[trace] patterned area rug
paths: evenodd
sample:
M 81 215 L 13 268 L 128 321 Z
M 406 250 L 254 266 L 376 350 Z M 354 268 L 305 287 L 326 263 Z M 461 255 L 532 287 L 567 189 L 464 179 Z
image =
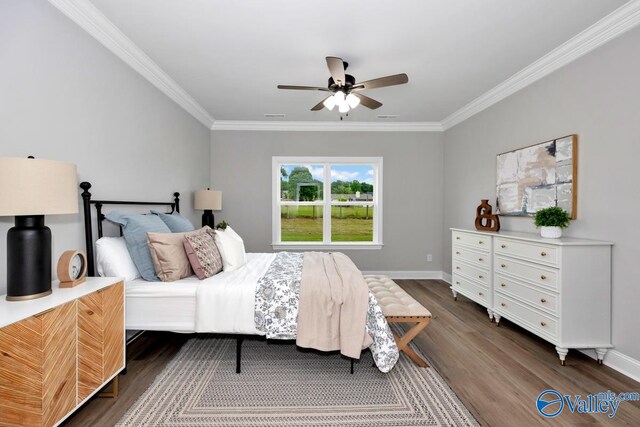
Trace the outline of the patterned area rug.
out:
M 118 426 L 155 426 L 198 427 L 267 426 L 289 427 L 308 426 L 393 427 L 406 426 L 477 426 L 478 424 L 436 371 L 431 368 L 419 368 L 403 354 L 391 373 L 384 374 L 374 367 L 370 352 L 364 352 L 360 361 L 355 364 L 355 373 L 350 375 L 350 362 L 336 354 L 326 354 L 298 351 L 293 343 L 272 343 L 261 340 L 244 340 L 242 374 L 235 374 L 235 339 L 201 336 L 189 340 L 148 389 L 119 421 Z

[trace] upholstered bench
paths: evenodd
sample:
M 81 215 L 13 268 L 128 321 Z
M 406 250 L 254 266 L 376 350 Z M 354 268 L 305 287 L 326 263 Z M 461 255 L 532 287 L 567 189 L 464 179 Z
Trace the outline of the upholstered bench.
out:
M 398 349 L 402 351 L 421 367 L 428 367 L 427 363 L 408 345 L 418 334 L 422 330 L 430 323 L 432 316 L 430 312 L 388 277 L 380 275 L 363 275 L 368 285 L 370 290 L 376 298 L 388 323 L 416 323 L 400 338 L 394 331 L 394 336 Z

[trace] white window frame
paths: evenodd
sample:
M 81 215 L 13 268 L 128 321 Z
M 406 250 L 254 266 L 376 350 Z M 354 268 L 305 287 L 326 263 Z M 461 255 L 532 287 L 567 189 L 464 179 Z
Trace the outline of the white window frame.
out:
M 338 249 L 342 250 L 351 249 L 379 249 L 383 248 L 382 231 L 383 205 L 382 201 L 383 193 L 383 157 L 287 157 L 273 156 L 272 162 L 272 247 L 277 250 L 284 249 Z M 281 176 L 280 167 L 287 164 L 302 165 L 324 165 L 323 188 L 323 200 L 315 202 L 294 202 L 298 205 L 315 205 L 323 207 L 323 242 L 281 242 L 281 195 L 280 180 Z M 331 202 L 331 167 L 336 165 L 368 165 L 373 166 L 375 173 L 373 202 Z M 339 206 L 370 205 L 374 205 L 373 234 L 373 242 L 331 242 L 331 206 Z M 295 204 L 289 202 L 285 204 Z

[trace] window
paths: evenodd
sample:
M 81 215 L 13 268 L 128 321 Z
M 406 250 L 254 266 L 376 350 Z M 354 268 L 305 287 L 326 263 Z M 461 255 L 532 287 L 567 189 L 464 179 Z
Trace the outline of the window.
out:
M 342 248 L 380 249 L 382 245 L 382 158 L 339 157 L 273 157 L 273 245 L 275 249 L 308 248 L 325 249 Z

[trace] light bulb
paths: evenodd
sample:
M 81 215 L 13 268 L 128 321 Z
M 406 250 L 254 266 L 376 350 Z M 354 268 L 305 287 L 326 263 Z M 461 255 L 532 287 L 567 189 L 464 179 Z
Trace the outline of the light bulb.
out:
M 331 96 L 329 97 L 323 101 L 323 105 L 329 110 L 332 111 L 336 104 L 335 96 Z
M 333 97 L 335 101 L 336 102 L 334 103 L 339 105 L 345 101 L 345 96 L 344 92 L 340 91 L 337 91 Z
M 341 113 L 345 113 L 349 112 L 350 108 L 348 103 L 344 102 L 340 104 L 339 105 L 339 112 Z
M 355 108 L 359 105 L 360 101 L 359 97 L 358 97 L 352 93 L 350 93 L 350 94 L 346 96 L 346 102 L 349 106 L 351 109 Z

